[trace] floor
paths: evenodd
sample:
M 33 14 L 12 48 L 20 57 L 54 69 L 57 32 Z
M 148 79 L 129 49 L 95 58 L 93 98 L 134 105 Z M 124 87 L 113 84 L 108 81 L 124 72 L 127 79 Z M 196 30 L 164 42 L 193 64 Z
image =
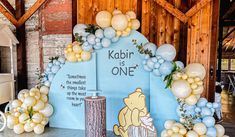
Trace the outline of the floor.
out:
M 222 101 L 222 107 L 223 117 L 223 121 L 222 123 L 226 129 L 226 134 L 230 136 L 231 137 L 235 137 L 235 97 L 234 97 L 226 91 L 224 91 L 221 93 Z

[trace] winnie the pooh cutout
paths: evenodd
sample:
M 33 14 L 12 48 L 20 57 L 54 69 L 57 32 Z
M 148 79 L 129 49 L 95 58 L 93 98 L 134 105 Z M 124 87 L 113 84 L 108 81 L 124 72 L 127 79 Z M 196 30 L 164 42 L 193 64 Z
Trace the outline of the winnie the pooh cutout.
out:
M 137 88 L 134 92 L 128 95 L 128 97 L 124 98 L 124 102 L 126 106 L 121 109 L 118 116 L 119 126 L 117 124 L 115 125 L 114 126 L 113 130 L 115 134 L 123 137 L 155 137 L 157 136 L 157 132 L 153 124 L 153 119 L 151 118 L 149 113 L 147 109 L 146 102 L 146 98 L 144 94 L 140 88 Z

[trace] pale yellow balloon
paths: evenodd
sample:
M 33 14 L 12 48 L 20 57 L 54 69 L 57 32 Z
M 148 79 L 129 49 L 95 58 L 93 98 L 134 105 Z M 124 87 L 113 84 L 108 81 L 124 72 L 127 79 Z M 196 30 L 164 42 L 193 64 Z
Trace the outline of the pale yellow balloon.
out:
M 130 30 L 129 32 L 127 31 L 122 31 L 122 37 L 128 36 L 130 34 Z
M 173 132 L 178 133 L 180 129 L 179 127 L 175 126 L 173 126 L 172 129 Z
M 175 122 L 174 120 L 168 120 L 164 123 L 164 127 L 167 129 L 171 129 L 173 125 Z
M 91 53 L 87 51 L 83 51 L 81 54 L 81 58 L 83 61 L 87 61 L 91 59 Z
M 174 123 L 173 126 L 176 126 L 180 128 L 186 128 L 180 123 Z
M 123 35 L 122 34 L 122 31 L 116 31 L 116 35 L 119 36 Z
M 172 86 L 171 90 L 172 88 L 172 93 L 178 98 L 179 98 L 183 99 L 188 97 L 191 93 L 191 91 L 192 91 L 188 82 L 184 80 L 177 80 L 172 83 Z
M 200 79 L 204 79 L 205 75 L 206 75 L 206 71 L 203 65 L 198 63 L 194 63 L 187 65 L 185 69 L 186 70 L 186 74 L 191 77 L 199 77 Z
M 136 13 L 133 11 L 128 11 L 127 13 L 126 11 L 126 16 L 127 14 L 130 18 L 131 19 L 136 19 Z
M 188 131 L 186 135 L 186 137 L 199 137 L 197 133 L 194 131 Z
M 122 31 L 126 29 L 128 25 L 128 21 L 127 17 L 123 14 L 118 14 L 114 16 L 113 17 L 111 23 L 112 27 L 116 30 Z
M 225 133 L 225 130 L 223 126 L 219 124 L 216 124 L 215 127 L 216 129 L 217 137 L 223 137 Z
M 207 129 L 208 128 L 204 125 L 206 124 L 200 123 L 198 123 L 193 126 L 193 130 L 199 135 L 204 135 L 206 133 Z
M 16 134 L 22 134 L 24 132 L 24 128 L 23 124 L 16 124 L 18 125 L 14 125 L 14 129 L 13 129 Z
M 179 132 L 181 135 L 185 135 L 187 132 L 188 131 L 184 128 L 181 128 L 179 131 Z
M 174 133 L 171 137 L 182 137 L 184 136 L 178 133 Z
M 173 135 L 174 132 L 170 129 L 168 129 L 167 132 L 169 136 Z
M 76 62 L 77 60 L 77 59 L 74 52 L 70 52 L 72 53 L 68 53 L 66 56 L 67 60 L 70 62 Z
M 122 12 L 120 10 L 116 9 L 112 12 L 112 15 L 122 14 Z
M 202 94 L 204 89 L 204 87 L 203 86 L 199 86 L 195 89 L 194 89 L 192 93 L 195 94 Z
M 168 135 L 167 130 L 163 130 L 161 133 L 161 137 L 168 137 Z
M 135 19 L 133 19 L 132 21 L 131 19 L 132 29 L 136 30 L 139 29 L 140 25 L 140 24 L 139 20 Z
M 185 99 L 186 104 L 191 105 L 195 105 L 197 102 L 197 97 L 196 96 L 192 94 L 193 95 L 191 95 Z
M 100 11 L 96 16 L 96 22 L 99 26 L 103 28 L 108 27 L 111 25 L 111 21 L 112 17 L 111 13 L 107 11 Z
M 81 53 L 83 51 L 81 46 L 77 45 L 73 46 L 73 52 L 77 53 Z
M 11 104 L 12 109 L 13 108 L 16 108 L 22 105 L 22 102 L 19 100 L 13 100 Z

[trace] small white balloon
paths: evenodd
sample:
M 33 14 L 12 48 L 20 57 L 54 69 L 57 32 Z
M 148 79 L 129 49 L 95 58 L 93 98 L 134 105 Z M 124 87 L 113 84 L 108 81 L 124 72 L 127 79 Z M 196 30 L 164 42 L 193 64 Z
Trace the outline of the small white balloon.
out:
M 200 80 L 204 79 L 205 75 L 206 75 L 206 71 L 203 65 L 199 63 L 193 63 L 188 65 L 187 65 L 185 69 L 186 69 L 186 74 L 190 77 L 198 77 L 202 79 Z
M 172 92 L 177 98 L 181 98 L 183 99 L 188 97 L 191 93 L 191 91 L 192 91 L 188 82 L 184 80 L 177 80 L 173 82 L 172 85 Z
M 216 124 L 215 127 L 216 129 L 217 137 L 223 137 L 225 133 L 225 130 L 223 126 L 219 124 Z
M 140 25 L 140 21 L 136 19 L 132 19 L 134 20 L 131 20 L 131 28 L 135 30 L 139 29 Z

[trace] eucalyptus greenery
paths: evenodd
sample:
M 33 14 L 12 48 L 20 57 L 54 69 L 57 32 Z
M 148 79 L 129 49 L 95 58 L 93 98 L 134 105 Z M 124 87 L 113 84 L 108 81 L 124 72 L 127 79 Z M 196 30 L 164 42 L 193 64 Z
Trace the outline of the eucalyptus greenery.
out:
M 49 59 L 49 63 L 53 63 L 54 60 L 58 60 L 59 56 L 53 56 L 55 57 L 50 57 Z
M 86 27 L 88 28 L 85 28 L 85 32 L 86 32 L 90 33 L 95 34 L 95 31 L 100 28 L 96 25 L 90 24 Z
M 180 71 L 180 69 L 176 64 L 175 62 L 171 62 L 173 63 L 173 68 L 172 72 L 168 75 L 165 76 L 164 81 L 166 81 L 166 87 L 165 88 L 171 87 L 171 86 L 173 82 L 173 76 L 175 73 Z
M 37 87 L 41 87 L 42 80 L 45 75 L 41 73 L 41 72 L 37 67 L 37 71 L 36 69 L 35 75 L 37 76 Z
M 186 115 L 187 110 L 185 110 L 185 108 L 186 104 L 184 100 L 178 99 L 177 100 L 178 102 L 180 107 L 179 110 L 180 111 L 182 112 L 180 117 L 185 120 L 182 123 L 185 127 L 187 130 L 192 130 L 194 125 L 193 121 L 201 117 L 200 113 L 196 113 L 195 115 Z
M 136 39 L 133 39 L 132 41 L 134 45 L 135 45 L 138 50 L 139 53 L 141 54 L 145 54 L 150 56 L 151 57 L 155 57 L 153 56 L 151 51 L 147 49 L 146 50 L 143 48 L 143 44 L 141 43 L 140 45 L 138 44 Z
M 82 36 L 81 36 L 77 33 L 75 33 L 75 41 L 76 41 L 82 44 L 84 41 L 82 40 Z

